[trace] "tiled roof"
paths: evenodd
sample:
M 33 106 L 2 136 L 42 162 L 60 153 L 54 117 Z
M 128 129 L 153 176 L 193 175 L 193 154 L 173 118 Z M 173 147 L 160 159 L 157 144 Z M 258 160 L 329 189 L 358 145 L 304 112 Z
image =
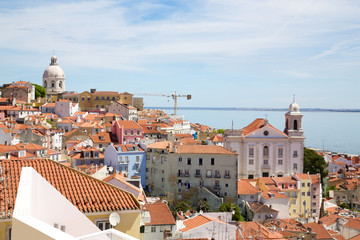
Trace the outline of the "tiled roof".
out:
M 217 142 L 223 142 L 224 141 L 224 137 L 221 136 L 221 135 L 217 135 L 209 139 L 210 141 Z
M 109 96 L 107 95 L 116 96 L 120 94 L 118 92 L 108 91 L 96 91 L 96 92 L 92 94 L 96 95 L 100 95 Z
M 312 232 L 315 232 L 317 234 L 316 237 L 318 239 L 332 239 L 331 235 L 330 235 L 322 224 L 316 223 L 308 223 L 303 225 L 306 226 L 304 227 L 311 228 Z
M 304 174 L 296 174 L 297 177 L 301 180 L 310 180 L 310 176 L 308 174 L 302 173 Z
M 158 202 L 154 203 L 148 203 L 143 206 L 143 210 L 149 211 L 150 217 L 150 223 L 146 223 L 145 225 L 175 225 L 175 220 L 171 212 L 166 203 L 161 202 Z
M 148 148 L 159 149 L 164 149 L 168 148 L 169 142 L 172 146 L 173 142 L 169 141 L 163 141 L 161 142 L 156 142 L 149 145 L 148 144 Z
M 186 154 L 190 153 L 193 154 L 218 154 L 233 155 L 237 155 L 237 153 L 231 151 L 223 147 L 214 145 L 178 145 L 177 148 L 176 153 L 181 154 Z
M 275 231 L 270 230 L 264 226 L 257 222 L 240 222 L 243 237 L 246 239 L 274 239 L 278 240 L 285 239 L 281 234 Z
M 313 174 L 310 175 L 312 182 L 312 184 L 315 184 L 320 183 L 320 176 Z
M 244 136 L 248 134 L 265 126 L 265 119 L 261 118 L 257 118 L 259 119 L 256 119 L 251 123 L 247 126 L 242 129 L 241 128 L 242 134 Z M 266 125 L 280 133 L 284 135 L 284 136 L 288 136 L 285 133 L 272 126 L 271 124 L 267 123 Z
M 323 224 L 323 225 L 328 226 L 335 224 L 338 218 L 344 218 L 344 217 L 337 214 L 331 214 L 326 216 L 325 216 L 318 220 Z
M 185 145 L 199 145 L 202 143 L 199 141 L 195 140 L 191 138 L 182 138 L 182 139 L 177 142 L 179 142 Z
M 22 167 L 32 167 L 74 205 L 82 212 L 98 212 L 126 210 L 132 210 L 139 209 L 139 204 L 134 196 L 120 189 L 74 170 L 52 160 L 38 159 L 33 160 L 0 160 L 0 168 L 4 179 L 1 183 L 3 191 L 0 194 L 0 212 L 1 218 L 10 218 L 13 212 L 19 183 Z
M 256 194 L 260 191 L 258 190 L 250 183 L 246 181 L 239 180 L 237 183 L 237 194 Z
M 95 135 L 90 135 L 91 140 L 95 143 L 110 143 L 111 141 L 109 133 L 105 132 L 100 132 L 102 133 L 99 133 Z
M 265 199 L 274 199 L 285 198 L 289 198 L 289 197 L 283 194 L 273 191 L 274 192 L 262 192 L 262 197 Z
M 46 103 L 41 107 L 48 107 L 55 108 L 55 103 Z
M 123 121 L 120 120 L 116 122 L 118 123 L 118 124 L 125 129 L 140 129 L 138 128 L 142 129 L 142 127 L 134 121 L 123 120 Z
M 271 208 L 266 205 L 263 204 L 258 202 L 248 202 L 249 206 L 250 206 L 250 210 L 255 213 L 265 213 L 278 212 L 278 211 Z
M 360 218 L 356 218 L 354 219 L 349 219 L 349 221 L 348 222 L 344 224 L 344 226 L 355 229 L 360 230 Z
M 182 229 L 180 229 L 181 232 L 185 232 L 198 227 L 207 223 L 210 222 L 214 221 L 221 222 L 220 220 L 206 216 L 202 215 L 198 215 L 198 216 L 191 218 L 187 220 L 183 221 L 183 223 L 186 227 Z
M 349 239 L 350 240 L 360 240 L 360 234 L 357 235 Z

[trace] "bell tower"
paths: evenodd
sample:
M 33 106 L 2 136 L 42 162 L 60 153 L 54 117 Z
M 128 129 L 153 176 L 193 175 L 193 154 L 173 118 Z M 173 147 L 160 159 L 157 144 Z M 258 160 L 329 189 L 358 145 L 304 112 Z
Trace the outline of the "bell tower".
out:
M 302 120 L 303 115 L 299 110 L 299 106 L 295 101 L 295 97 L 294 95 L 292 104 L 290 104 L 288 111 L 285 115 L 285 127 L 284 132 L 288 135 L 294 137 L 303 137 Z

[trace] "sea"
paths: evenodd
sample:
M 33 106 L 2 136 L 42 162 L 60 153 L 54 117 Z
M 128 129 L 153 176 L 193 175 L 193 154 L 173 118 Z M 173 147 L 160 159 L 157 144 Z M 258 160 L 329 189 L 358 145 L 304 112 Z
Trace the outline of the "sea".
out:
M 322 149 L 333 152 L 360 155 L 360 129 L 358 125 L 360 125 L 360 112 L 310 112 L 303 112 L 303 117 L 302 121 L 305 138 L 305 146 L 312 148 Z M 270 124 L 283 132 L 285 125 L 285 115 L 286 111 L 258 111 L 254 110 L 248 111 L 202 110 L 183 110 L 179 109 L 177 115 L 183 115 L 185 120 L 195 123 L 200 123 L 218 129 L 241 129 L 249 124 L 257 118 L 267 118 Z M 173 114 L 173 110 L 163 110 L 169 114 Z

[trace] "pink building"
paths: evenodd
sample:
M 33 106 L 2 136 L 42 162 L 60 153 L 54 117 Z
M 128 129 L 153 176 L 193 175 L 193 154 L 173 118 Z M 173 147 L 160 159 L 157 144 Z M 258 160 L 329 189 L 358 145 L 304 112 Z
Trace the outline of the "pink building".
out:
M 114 121 L 112 124 L 112 134 L 116 135 L 119 144 L 123 144 L 139 142 L 139 140 L 143 139 L 144 135 L 143 132 L 143 128 L 137 123 L 133 121 L 129 121 L 123 120 L 125 121 L 118 120 L 120 121 Z

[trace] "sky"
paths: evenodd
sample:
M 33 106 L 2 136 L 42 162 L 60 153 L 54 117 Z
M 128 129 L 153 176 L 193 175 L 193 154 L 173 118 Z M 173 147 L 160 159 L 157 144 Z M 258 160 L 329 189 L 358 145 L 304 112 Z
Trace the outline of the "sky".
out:
M 54 1 L 0 0 L 0 84 L 23 80 L 42 85 L 42 75 L 49 63 L 54 50 L 66 77 L 66 90 L 81 92 L 94 88 L 104 91 L 129 92 L 144 98 L 145 106 L 173 106 L 171 98 L 150 95 L 172 94 L 175 90 L 180 95 L 192 94 L 192 99 L 179 98 L 178 105 L 194 107 L 206 106 L 217 107 L 263 107 L 286 108 L 291 103 L 294 93 L 299 107 L 342 108 L 359 108 L 360 98 L 360 0 L 326 0 L 194 0 L 158 1 L 154 0 L 138 1 L 134 0 Z

